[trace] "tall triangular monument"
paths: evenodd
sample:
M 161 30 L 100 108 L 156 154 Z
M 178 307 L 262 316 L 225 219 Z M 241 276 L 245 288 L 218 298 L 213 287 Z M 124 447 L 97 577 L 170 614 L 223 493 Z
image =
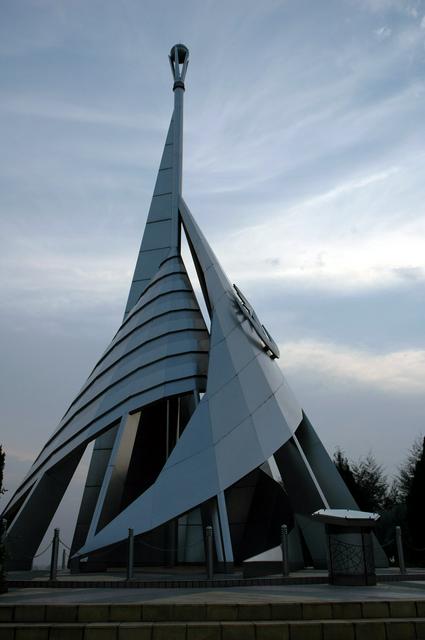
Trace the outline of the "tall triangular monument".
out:
M 174 107 L 122 324 L 4 511 L 8 524 L 9 567 L 28 569 L 87 445 L 95 441 L 72 543 L 72 562 L 88 567 L 115 566 L 124 563 L 128 528 L 134 529 L 136 565 L 203 562 L 205 555 L 204 527 L 213 525 L 215 561 L 228 565 L 259 556 L 279 545 L 281 524 L 288 525 L 290 558 L 294 566 L 325 566 L 326 549 L 323 525 L 310 518 L 313 511 L 323 508 L 353 508 L 357 507 L 316 433 L 290 389 L 277 362 L 279 349 L 239 287 L 231 284 L 182 197 L 183 101 L 189 51 L 181 43 L 172 48 L 169 58 L 173 75 Z M 186 236 L 209 318 L 207 326 L 181 255 L 181 233 Z

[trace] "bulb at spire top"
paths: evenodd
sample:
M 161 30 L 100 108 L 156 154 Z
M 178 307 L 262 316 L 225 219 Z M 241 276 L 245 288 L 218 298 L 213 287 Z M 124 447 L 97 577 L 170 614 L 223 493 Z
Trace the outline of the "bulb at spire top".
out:
M 173 90 L 179 88 L 184 90 L 185 88 L 184 81 L 189 60 L 189 50 L 184 44 L 176 44 L 171 49 L 169 57 L 172 73 L 174 81 Z

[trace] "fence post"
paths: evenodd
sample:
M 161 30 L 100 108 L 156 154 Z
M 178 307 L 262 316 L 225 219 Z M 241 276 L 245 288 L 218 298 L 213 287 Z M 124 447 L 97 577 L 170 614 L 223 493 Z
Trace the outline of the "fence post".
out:
M 66 568 L 66 552 L 65 548 L 63 548 L 62 553 L 62 570 L 65 570 Z
M 7 531 L 7 520 L 4 518 L 0 520 L 0 544 L 3 548 L 3 562 L 0 566 L 0 593 L 2 588 L 2 580 L 4 577 L 5 566 L 4 568 L 6 552 L 5 554 Z
M 399 563 L 399 569 L 401 574 L 406 574 L 406 570 L 402 540 L 402 534 L 400 526 L 396 526 L 395 529 L 396 537 L 396 541 L 397 551 Z
M 288 542 L 288 532 L 287 525 L 281 525 L 281 538 L 282 560 L 282 570 L 283 576 L 289 576 L 289 565 Z
M 213 530 L 212 526 L 206 526 L 206 550 L 207 572 L 207 578 L 212 581 L 214 572 L 213 571 Z
M 127 570 L 127 580 L 133 579 L 134 557 L 134 532 L 133 528 L 128 528 L 128 547 Z
M 56 580 L 57 578 L 58 559 L 59 545 L 59 538 L 60 530 L 57 528 L 55 528 L 52 543 L 52 547 L 50 567 L 50 577 L 49 575 L 50 580 Z

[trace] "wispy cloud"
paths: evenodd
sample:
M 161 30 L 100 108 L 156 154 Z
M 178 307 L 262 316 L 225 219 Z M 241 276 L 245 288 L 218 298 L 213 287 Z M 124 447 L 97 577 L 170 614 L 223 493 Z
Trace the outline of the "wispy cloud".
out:
M 379 40 L 384 40 L 390 37 L 392 33 L 392 29 L 386 26 L 382 26 L 374 30 L 374 32 L 376 36 Z
M 1 260 L 3 277 L 0 287 L 4 311 L 24 313 L 28 317 L 34 316 L 39 317 L 52 315 L 85 313 L 88 309 L 116 303 L 122 300 L 124 292 L 131 278 L 131 272 L 128 268 L 128 262 L 124 256 L 94 256 L 32 251 L 29 255 L 22 255 L 17 267 L 15 259 Z
M 244 228 L 221 240 L 216 250 L 226 263 L 228 269 L 235 277 L 261 281 L 281 279 L 322 287 L 339 288 L 342 292 L 348 288 L 386 286 L 397 284 L 404 273 L 414 273 L 416 278 L 425 273 L 425 258 L 422 239 L 425 231 L 425 219 L 423 209 L 401 217 L 398 209 L 381 212 L 391 191 L 400 189 L 406 175 L 406 169 L 391 167 L 386 170 L 343 183 L 332 189 L 308 199 L 285 211 L 263 212 L 265 222 Z M 256 255 L 256 265 L 262 264 L 261 270 L 254 266 L 249 256 Z
M 383 391 L 404 394 L 423 394 L 425 390 L 425 350 L 412 350 L 398 351 L 382 354 L 376 354 L 346 346 L 336 345 L 331 343 L 310 341 L 286 342 L 280 346 L 282 369 L 290 376 L 296 370 L 298 374 L 307 375 L 311 372 L 318 378 L 325 376 L 333 385 L 349 387 L 353 382 L 364 387 L 374 387 Z
M 13 93 L 1 92 L 0 97 L 0 112 L 11 115 L 54 120 L 107 127 L 114 127 L 134 129 L 144 131 L 158 130 L 162 133 L 163 129 L 163 119 L 154 113 L 147 114 L 142 118 L 135 111 L 123 112 L 112 112 L 110 105 L 105 105 L 102 109 L 94 107 L 89 104 L 78 104 L 71 102 L 65 102 L 59 99 L 45 95 L 40 96 L 35 93 Z

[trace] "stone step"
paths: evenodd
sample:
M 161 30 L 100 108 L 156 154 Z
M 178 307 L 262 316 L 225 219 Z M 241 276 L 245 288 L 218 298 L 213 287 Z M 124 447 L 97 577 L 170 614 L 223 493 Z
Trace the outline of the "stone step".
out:
M 391 619 L 347 620 L 273 621 L 241 621 L 177 622 L 101 623 L 0 623 L 0 640 L 425 640 L 425 618 L 410 620 L 401 617 Z
M 255 603 L 188 603 L 170 604 L 166 603 L 120 604 L 53 604 L 49 605 L 35 604 L 0 604 L 0 622 L 7 623 L 44 622 L 91 623 L 128 622 L 172 622 L 235 621 L 267 620 L 271 621 L 346 620 L 408 618 L 408 619 L 425 618 L 425 599 L 423 600 L 403 600 L 348 602 L 305 602 L 301 603 L 289 602 Z

